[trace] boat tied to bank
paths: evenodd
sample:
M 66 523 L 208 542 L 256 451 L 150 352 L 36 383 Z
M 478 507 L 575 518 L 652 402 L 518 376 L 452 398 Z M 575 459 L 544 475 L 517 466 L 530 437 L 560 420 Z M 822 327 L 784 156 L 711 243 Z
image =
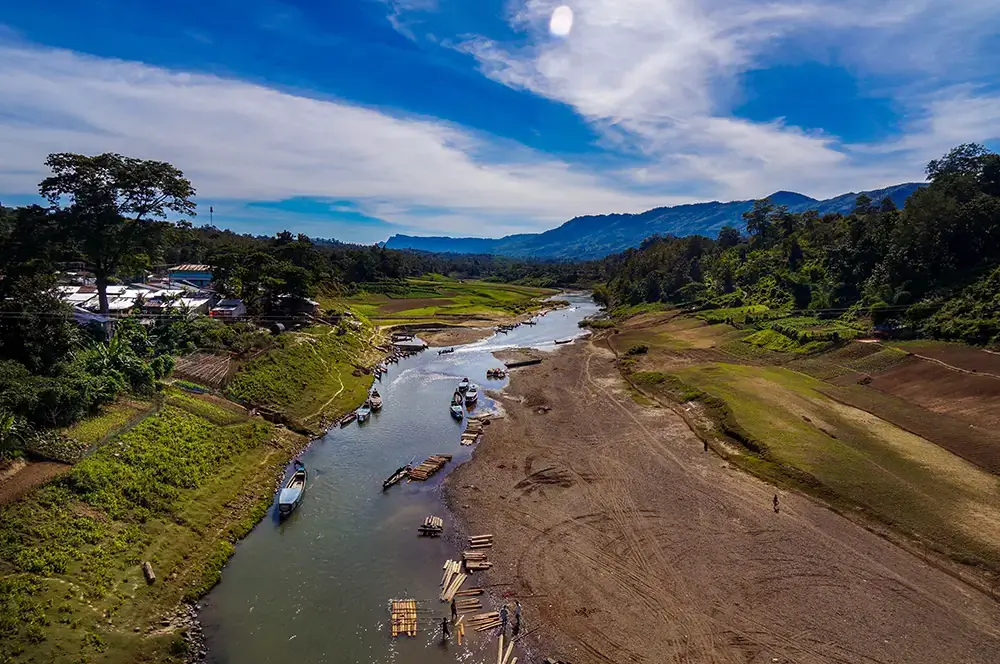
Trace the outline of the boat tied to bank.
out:
M 478 391 L 475 385 L 470 385 L 465 393 L 465 400 L 466 404 L 474 404 L 478 399 Z
M 366 422 L 370 418 L 371 412 L 371 407 L 366 404 L 358 408 L 356 412 L 359 424 Z
M 460 382 L 457 388 L 459 392 L 464 393 L 469 389 L 471 383 L 467 377 L 464 377 Z
M 383 401 L 381 396 L 377 389 L 373 388 L 370 394 L 368 399 L 371 410 L 376 412 L 381 410 L 383 403 Z
M 298 507 L 302 500 L 306 489 L 307 473 L 305 466 L 301 461 L 297 460 L 293 463 L 295 468 L 293 473 L 279 492 L 278 503 L 279 517 L 282 519 L 286 518 Z

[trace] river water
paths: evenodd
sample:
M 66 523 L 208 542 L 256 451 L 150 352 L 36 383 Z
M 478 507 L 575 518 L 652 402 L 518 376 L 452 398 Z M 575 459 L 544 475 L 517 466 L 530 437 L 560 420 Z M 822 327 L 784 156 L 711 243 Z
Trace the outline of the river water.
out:
M 461 542 L 450 536 L 454 524 L 443 503 L 441 484 L 447 472 L 468 459 L 473 449 L 459 444 L 463 426 L 448 413 L 451 395 L 464 375 L 483 389 L 500 389 L 507 380 L 486 380 L 485 369 L 502 364 L 491 353 L 511 346 L 554 350 L 554 340 L 581 335 L 578 321 L 598 311 L 596 305 L 584 295 L 563 295 L 572 305 L 537 319 L 539 323 L 456 348 L 454 353 L 439 356 L 434 348 L 392 365 L 378 386 L 385 406 L 365 424 L 333 429 L 300 456 L 310 472 L 305 501 L 288 520 L 278 523 L 274 510 L 239 544 L 218 585 L 204 601 L 201 617 L 213 661 L 225 664 L 286 663 L 426 664 L 459 661 L 471 663 L 496 660 L 485 639 L 469 631 L 466 645 L 441 645 L 440 624 L 449 607 L 437 599 L 444 560 L 457 556 Z M 399 466 L 437 453 L 454 454 L 452 462 L 427 482 L 400 483 L 383 494 L 380 482 Z M 393 597 L 424 600 L 416 638 L 390 636 L 388 603 Z M 445 518 L 445 537 L 435 539 L 418 537 L 416 527 L 431 514 Z M 494 405 L 482 391 L 474 413 L 489 412 Z

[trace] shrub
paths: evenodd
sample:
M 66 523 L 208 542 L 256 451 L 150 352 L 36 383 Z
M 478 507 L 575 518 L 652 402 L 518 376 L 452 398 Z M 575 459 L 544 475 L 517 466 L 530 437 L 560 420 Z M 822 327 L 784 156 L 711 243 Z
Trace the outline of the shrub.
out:
M 626 352 L 627 355 L 632 356 L 641 355 L 645 355 L 648 351 L 648 346 L 644 344 L 638 344 L 630 347 Z

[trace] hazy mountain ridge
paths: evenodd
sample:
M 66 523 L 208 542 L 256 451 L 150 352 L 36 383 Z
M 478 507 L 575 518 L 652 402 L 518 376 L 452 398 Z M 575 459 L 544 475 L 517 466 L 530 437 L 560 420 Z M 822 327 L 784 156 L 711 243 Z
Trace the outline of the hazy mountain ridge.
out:
M 647 237 L 657 234 L 682 236 L 700 234 L 714 237 L 723 226 L 730 225 L 743 229 L 742 214 L 752 207 L 753 200 L 722 203 L 718 201 L 657 208 L 636 214 L 591 215 L 573 218 L 558 227 L 541 233 L 512 235 L 494 239 L 483 238 L 422 237 L 403 235 L 392 235 L 385 245 L 393 249 L 411 249 L 435 252 L 497 254 L 520 257 L 576 259 L 595 259 L 639 245 Z M 826 200 L 817 200 L 795 192 L 779 191 L 768 197 L 777 205 L 787 205 L 790 212 L 818 211 L 821 215 L 836 212 L 847 214 L 853 210 L 858 193 L 851 192 Z M 912 193 L 925 185 L 918 183 L 907 183 L 864 193 L 877 202 L 888 196 L 900 208 Z

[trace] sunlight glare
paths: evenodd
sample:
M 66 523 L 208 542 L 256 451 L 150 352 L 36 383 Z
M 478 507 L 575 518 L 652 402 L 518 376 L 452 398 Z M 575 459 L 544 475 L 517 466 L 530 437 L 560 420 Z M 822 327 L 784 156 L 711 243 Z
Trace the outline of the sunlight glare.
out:
M 574 17 L 572 9 L 569 6 L 563 5 L 558 7 L 554 10 L 550 20 L 550 30 L 551 34 L 561 37 L 568 36 L 571 31 Z

